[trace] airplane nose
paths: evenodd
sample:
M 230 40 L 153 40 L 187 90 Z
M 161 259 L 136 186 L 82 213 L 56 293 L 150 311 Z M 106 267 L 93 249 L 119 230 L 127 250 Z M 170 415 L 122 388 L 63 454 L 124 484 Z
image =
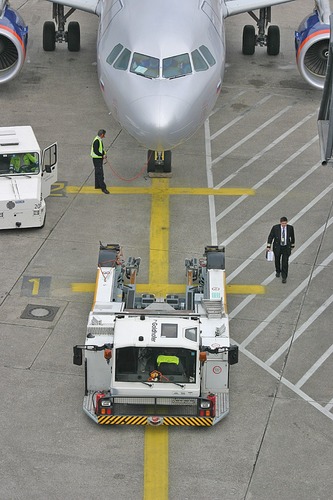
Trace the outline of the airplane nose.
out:
M 132 117 L 126 116 L 130 123 L 127 127 L 135 138 L 149 149 L 160 151 L 172 149 L 187 139 L 193 132 L 192 130 L 193 118 L 190 105 L 184 100 L 176 97 L 168 96 L 147 96 L 131 102 L 129 109 L 133 110 Z

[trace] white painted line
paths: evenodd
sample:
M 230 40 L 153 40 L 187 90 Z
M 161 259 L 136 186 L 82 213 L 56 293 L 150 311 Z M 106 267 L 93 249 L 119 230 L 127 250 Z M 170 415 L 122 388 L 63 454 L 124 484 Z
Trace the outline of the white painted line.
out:
M 333 352 L 333 345 L 331 345 L 322 355 L 312 366 L 301 378 L 295 385 L 295 387 L 299 388 L 303 386 L 307 381 L 321 366 L 326 360 Z
M 294 343 L 307 329 L 331 304 L 333 301 L 333 294 L 308 318 L 308 320 L 303 323 L 301 327 L 296 330 L 295 334 L 288 339 L 266 362 L 267 365 L 270 366 L 286 351 L 289 349 L 290 345 Z
M 311 210 L 311 208 L 333 189 L 333 182 L 326 189 L 319 194 L 297 214 L 290 220 L 290 223 L 293 224 L 300 218 L 305 214 Z M 247 266 L 251 264 L 256 257 L 263 253 L 266 247 L 266 244 L 264 244 L 248 258 L 237 268 L 233 272 L 228 275 L 227 282 L 228 283 L 244 270 Z M 308 246 L 307 243 L 312 243 L 315 239 L 319 237 L 321 233 L 325 230 L 325 228 L 330 226 L 332 219 L 330 219 L 327 224 L 322 226 L 308 239 L 306 243 L 293 252 L 290 261 L 291 261 L 301 253 Z M 268 277 L 262 284 L 265 285 L 271 282 L 273 277 L 275 277 L 275 273 Z
M 213 166 L 227 156 L 232 152 L 252 138 L 260 132 L 269 125 L 279 118 L 290 109 L 293 107 L 291 106 L 287 106 L 287 107 L 283 109 L 260 126 L 235 144 L 219 156 L 212 161 L 212 166 Z
M 218 184 L 217 184 L 216 188 L 219 188 L 226 184 L 234 178 L 243 170 L 249 166 L 282 141 L 292 133 L 300 127 L 304 125 L 308 120 L 314 116 L 314 113 L 307 115 L 301 122 L 300 120 L 296 125 L 280 136 L 262 150 L 256 155 L 250 159 L 233 173 L 231 174 Z M 318 135 L 307 143 L 273 170 L 263 179 L 263 183 L 270 179 L 274 175 L 281 170 L 281 169 L 292 161 L 303 152 L 311 145 L 318 140 Z
M 218 137 L 228 129 L 241 120 L 250 112 L 252 111 L 266 102 L 270 99 L 271 99 L 272 95 L 269 95 L 259 101 L 253 106 L 247 109 L 241 114 L 226 125 L 220 129 L 210 137 L 211 142 L 212 141 L 217 137 Z
M 221 243 L 221 245 L 226 246 L 236 238 L 244 231 L 253 224 L 258 221 L 258 219 L 286 196 L 290 192 L 297 186 L 313 173 L 320 167 L 323 165 L 319 162 L 306 172 L 304 174 L 291 184 L 282 192 L 274 199 L 269 203 L 250 219 L 231 235 L 231 236 Z
M 329 411 L 331 411 L 333 407 L 333 397 L 327 405 L 325 405 L 325 409 Z
M 263 331 L 270 323 L 274 319 L 291 303 L 294 298 L 298 296 L 308 285 L 310 281 L 310 277 L 307 277 L 300 285 L 291 292 L 286 299 L 282 301 L 278 307 L 268 315 L 266 319 L 259 324 L 246 339 L 242 342 L 241 346 L 245 347 Z M 320 274 L 333 259 L 333 251 L 314 271 L 312 275 L 311 280 Z
M 309 147 L 318 140 L 318 136 L 316 136 L 303 146 L 287 159 L 279 165 L 260 181 L 251 188 L 256 190 L 261 187 L 275 175 L 279 172 L 286 166 L 293 161 Z M 217 222 L 227 215 L 231 210 L 237 206 L 249 196 L 245 195 L 238 199 L 217 216 Z M 214 188 L 218 188 L 217 189 L 222 187 L 227 182 L 223 181 Z M 228 180 L 229 179 L 234 176 L 229 176 Z M 249 164 L 245 164 L 244 167 L 248 165 Z
M 250 359 L 259 366 L 275 378 L 281 383 L 287 387 L 295 393 L 300 397 L 318 410 L 323 414 L 333 421 L 333 415 L 326 406 L 324 407 L 315 401 L 309 396 L 299 388 L 283 377 L 278 373 L 249 351 L 243 348 L 243 346 L 232 340 L 233 344 L 239 345 L 239 350 Z

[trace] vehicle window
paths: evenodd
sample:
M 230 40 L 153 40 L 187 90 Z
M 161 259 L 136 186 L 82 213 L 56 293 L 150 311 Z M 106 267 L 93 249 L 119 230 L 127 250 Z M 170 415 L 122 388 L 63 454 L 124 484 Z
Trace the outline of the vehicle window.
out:
M 177 324 L 172 324 L 162 323 L 161 326 L 161 337 L 170 338 L 177 338 L 177 334 L 178 326 Z
M 128 67 L 131 54 L 131 52 L 126 48 L 125 48 L 120 55 L 114 64 L 114 68 L 116 69 L 123 70 L 127 70 Z
M 162 72 L 162 76 L 165 78 L 175 78 L 179 77 L 184 76 L 192 72 L 191 64 L 189 54 L 182 54 L 171 57 L 163 59 Z
M 216 62 L 213 56 L 210 51 L 206 46 L 202 45 L 199 48 L 201 52 L 207 61 L 210 66 L 212 66 L 216 64 Z
M 189 340 L 197 342 L 197 328 L 188 328 L 186 329 L 185 330 L 185 338 L 187 338 Z
M 209 67 L 208 65 L 201 54 L 200 54 L 199 50 L 195 49 L 192 53 L 191 52 L 193 64 L 195 72 L 196 71 L 204 71 L 208 69 Z
M 152 380 L 157 383 L 195 383 L 196 379 L 197 363 L 197 351 L 184 348 L 166 347 L 158 347 L 124 347 L 116 349 L 115 360 L 115 381 L 120 382 L 131 382 L 144 383 Z M 156 378 L 152 377 L 154 371 L 160 375 Z
M 0 175 L 35 174 L 39 173 L 39 154 L 36 152 L 25 152 L 27 153 L 8 154 L 0 155 Z
M 119 43 L 114 47 L 109 55 L 106 60 L 107 63 L 111 65 L 112 65 L 115 60 L 120 53 L 123 48 L 123 45 Z
M 159 74 L 159 59 L 142 54 L 138 53 L 134 53 L 130 69 L 131 72 L 149 78 L 158 78 Z

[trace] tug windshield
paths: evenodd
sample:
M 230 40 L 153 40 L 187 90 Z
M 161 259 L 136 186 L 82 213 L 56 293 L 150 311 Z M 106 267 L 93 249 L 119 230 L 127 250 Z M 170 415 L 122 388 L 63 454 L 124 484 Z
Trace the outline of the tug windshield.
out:
M 196 376 L 197 352 L 186 348 L 130 347 L 124 347 L 116 349 L 116 359 L 115 380 L 119 382 L 138 382 L 177 383 L 196 383 Z
M 0 155 L 0 175 L 10 175 L 35 174 L 39 173 L 39 154 L 36 152 L 25 152 L 27 153 L 5 154 Z

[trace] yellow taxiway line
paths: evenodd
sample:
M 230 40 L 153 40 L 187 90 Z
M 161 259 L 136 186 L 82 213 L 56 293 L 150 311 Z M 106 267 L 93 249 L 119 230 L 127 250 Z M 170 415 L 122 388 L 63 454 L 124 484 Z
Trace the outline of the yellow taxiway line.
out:
M 160 180 L 164 181 L 169 179 L 153 179 L 152 187 L 108 187 L 109 192 L 112 194 L 121 194 L 132 195 L 143 194 L 154 195 L 160 188 L 165 195 L 186 195 L 205 196 L 209 195 L 220 196 L 233 196 L 254 195 L 256 190 L 245 188 L 221 188 L 217 189 L 211 188 L 171 188 L 164 186 L 161 188 L 156 184 L 154 186 L 154 181 Z M 102 191 L 91 186 L 86 186 L 82 187 L 78 186 L 65 186 L 65 190 L 67 194 L 94 194 L 98 195 L 103 194 Z
M 153 294 L 157 297 L 164 297 L 168 294 L 185 294 L 186 289 L 186 285 L 181 284 L 157 283 L 151 283 L 147 284 L 136 284 L 136 290 L 139 294 L 146 293 Z M 262 285 L 233 285 L 227 284 L 226 289 L 227 295 L 235 294 L 244 295 L 261 295 L 266 293 L 266 287 Z M 71 291 L 74 293 L 95 293 L 95 283 L 78 283 L 71 283 Z
M 144 454 L 144 500 L 168 500 L 168 428 L 164 426 L 156 427 L 147 426 L 145 431 Z

